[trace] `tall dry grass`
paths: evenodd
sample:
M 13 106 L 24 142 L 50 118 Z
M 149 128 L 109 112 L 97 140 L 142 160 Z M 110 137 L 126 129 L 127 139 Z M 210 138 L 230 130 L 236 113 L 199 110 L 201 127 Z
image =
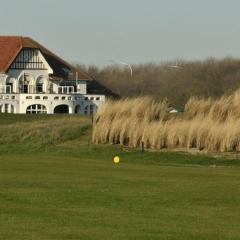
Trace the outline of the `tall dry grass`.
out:
M 141 140 L 142 130 L 144 127 L 152 122 L 159 121 L 163 120 L 167 113 L 168 105 L 165 101 L 158 103 L 149 97 L 138 97 L 140 98 L 126 99 L 117 101 L 109 100 L 99 109 L 95 116 L 95 125 L 93 131 L 93 141 L 97 143 L 105 143 L 109 142 L 111 143 L 130 144 L 136 146 L 139 142 Z
M 186 103 L 185 108 L 185 112 L 188 117 L 188 118 L 192 119 L 198 117 L 203 118 L 207 118 L 205 117 L 212 119 L 216 121 L 227 121 L 229 117 L 230 118 L 239 119 L 240 115 L 240 90 L 238 90 L 229 96 L 224 96 L 218 99 L 210 99 L 212 98 L 204 99 L 199 99 L 194 97 L 192 98 Z
M 185 106 L 185 113 L 181 114 L 181 117 L 169 118 L 167 114 L 168 104 L 165 102 L 156 102 L 149 97 L 145 98 L 128 99 L 117 101 L 108 101 L 96 114 L 93 132 L 93 141 L 96 143 L 108 143 L 121 144 L 136 147 L 143 141 L 146 147 L 154 149 L 171 148 L 196 148 L 200 150 L 227 152 L 228 151 L 240 151 L 240 89 L 230 96 L 224 96 L 219 99 L 203 99 L 191 98 Z

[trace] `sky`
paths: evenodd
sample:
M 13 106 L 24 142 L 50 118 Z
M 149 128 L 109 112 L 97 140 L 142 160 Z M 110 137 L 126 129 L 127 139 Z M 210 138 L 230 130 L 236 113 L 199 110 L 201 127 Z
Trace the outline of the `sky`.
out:
M 21 35 L 31 37 L 71 63 L 102 66 L 111 64 L 111 60 L 122 61 L 132 64 L 167 61 L 178 59 L 195 60 L 200 60 L 210 57 L 222 58 L 230 56 L 240 58 L 240 0 L 234 0 L 109 0 L 13 0 L 9 1 L 1 0 L 0 35 Z

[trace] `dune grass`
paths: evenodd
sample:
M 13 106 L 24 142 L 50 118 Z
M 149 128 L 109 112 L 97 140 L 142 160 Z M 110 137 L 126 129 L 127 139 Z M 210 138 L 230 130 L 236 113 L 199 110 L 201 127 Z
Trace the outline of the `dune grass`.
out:
M 143 141 L 146 148 L 155 149 L 174 149 L 178 148 L 195 149 L 211 152 L 236 152 L 240 151 L 240 93 L 240 89 L 229 96 L 224 96 L 219 99 L 203 99 L 191 98 L 185 106 L 185 112 L 179 115 L 173 115 L 167 114 L 168 104 L 165 102 L 157 102 L 150 98 L 142 98 L 128 99 L 114 102 L 112 101 L 108 102 L 96 115 L 92 139 L 96 143 L 108 143 L 125 145 L 133 147 L 138 147 Z

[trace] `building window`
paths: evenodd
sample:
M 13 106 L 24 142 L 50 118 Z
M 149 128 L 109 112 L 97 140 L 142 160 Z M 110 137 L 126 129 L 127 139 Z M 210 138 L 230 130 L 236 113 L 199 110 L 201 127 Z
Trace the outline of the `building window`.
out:
M 87 105 L 84 109 L 84 114 L 93 114 L 95 110 L 95 106 L 93 105 Z
M 12 105 L 10 105 L 10 113 L 14 113 L 14 106 Z
M 43 100 L 47 100 L 48 98 L 49 97 L 45 96 L 44 95 Z
M 35 99 L 39 100 L 40 98 L 40 96 L 35 96 Z
M 36 92 L 38 93 L 42 93 L 43 91 L 43 84 L 41 83 L 37 83 L 36 86 Z
M 32 99 L 32 96 L 26 96 L 26 99 Z
M 64 96 L 63 95 L 62 100 L 65 100 L 67 98 Z
M 12 93 L 13 88 L 13 84 L 14 80 L 12 79 L 7 79 L 6 86 L 6 93 Z
M 66 94 L 68 93 L 68 88 L 67 87 L 63 87 L 63 93 Z
M 14 106 L 11 104 L 3 104 L 5 105 L 1 105 L 0 108 L 0 112 L 3 113 L 14 113 Z
M 19 92 L 22 93 L 35 93 L 34 77 L 29 74 L 24 73 L 20 78 L 19 81 Z
M 54 100 L 59 100 L 59 98 L 60 97 L 56 96 L 55 95 Z
M 46 88 L 47 80 L 42 76 L 40 76 L 36 81 L 36 93 L 41 93 L 46 92 Z
M 11 96 L 11 99 L 14 100 L 15 98 L 15 96 Z
M 47 112 L 46 107 L 44 105 L 36 104 L 34 105 L 32 105 L 28 106 L 28 107 L 26 111 L 27 114 L 46 114 Z
M 9 113 L 9 104 L 5 104 L 5 113 Z
M 81 106 L 79 105 L 78 104 L 75 108 L 75 112 L 76 114 L 80 114 L 81 112 Z
M 54 84 L 50 83 L 49 88 L 50 93 L 53 93 L 53 85 Z
M 100 100 L 100 97 L 96 97 L 96 100 Z

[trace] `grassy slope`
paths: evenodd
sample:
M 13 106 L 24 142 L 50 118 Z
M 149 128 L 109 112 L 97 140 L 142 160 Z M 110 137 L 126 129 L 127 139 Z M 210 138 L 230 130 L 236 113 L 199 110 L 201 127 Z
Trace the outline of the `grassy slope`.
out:
M 188 155 L 183 153 L 155 152 L 146 152 L 142 154 L 137 150 L 122 149 L 118 146 L 98 146 L 88 145 L 89 135 L 89 119 L 68 118 L 69 124 L 65 124 L 65 128 L 57 125 L 62 117 L 49 116 L 40 123 L 27 117 L 30 127 L 26 126 L 24 116 L 21 123 L 16 123 L 18 118 L 9 116 L 12 128 L 6 125 L 5 117 L 1 117 L 2 131 L 9 131 L 9 143 L 3 143 L 1 136 L 0 175 L 0 239 L 130 239 L 239 239 L 240 233 L 240 217 L 239 160 L 216 159 L 206 155 Z M 46 136 L 42 137 L 41 132 L 48 121 L 54 122 L 47 137 L 52 137 L 51 141 L 45 141 Z M 114 165 L 111 160 L 115 153 L 120 155 L 122 160 L 119 165 Z M 35 124 L 41 130 L 33 132 L 27 137 L 22 136 Z M 10 131 L 10 129 L 19 128 L 19 135 Z M 16 144 L 12 135 L 22 140 Z M 68 129 L 71 134 L 67 134 L 62 138 L 62 132 L 68 133 Z M 26 132 L 20 132 L 24 125 Z

